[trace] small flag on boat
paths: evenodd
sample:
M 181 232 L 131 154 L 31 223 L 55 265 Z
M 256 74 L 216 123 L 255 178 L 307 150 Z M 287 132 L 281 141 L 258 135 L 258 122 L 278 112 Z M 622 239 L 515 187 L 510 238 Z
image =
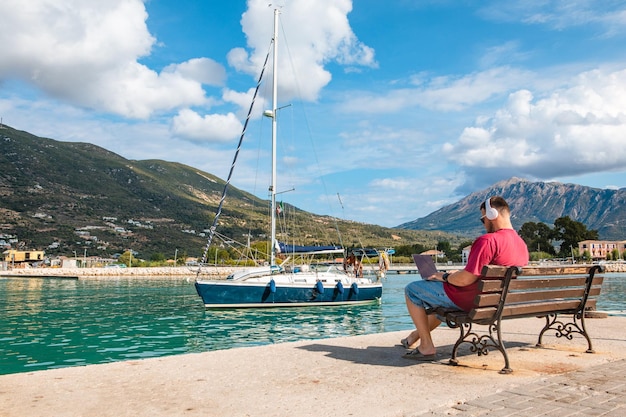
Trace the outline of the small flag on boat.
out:
M 284 210 L 284 207 L 282 202 L 280 202 L 277 204 L 276 211 L 279 216 Z

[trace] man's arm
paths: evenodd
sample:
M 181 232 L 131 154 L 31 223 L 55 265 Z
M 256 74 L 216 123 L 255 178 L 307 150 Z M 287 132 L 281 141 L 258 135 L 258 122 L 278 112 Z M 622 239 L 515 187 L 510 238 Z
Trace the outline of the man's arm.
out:
M 461 287 L 467 286 L 473 283 L 479 279 L 479 277 L 465 270 L 459 270 L 452 273 L 448 274 L 447 278 L 447 282 L 451 284 L 456 286 Z M 444 281 L 443 277 L 445 273 L 439 272 L 429 277 L 428 280 Z

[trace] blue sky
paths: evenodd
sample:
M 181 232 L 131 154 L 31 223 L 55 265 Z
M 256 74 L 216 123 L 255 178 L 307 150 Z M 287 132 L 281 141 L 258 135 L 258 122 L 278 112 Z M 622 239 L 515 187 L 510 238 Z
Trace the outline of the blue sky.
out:
M 279 198 L 308 211 L 391 227 L 426 215 L 469 194 L 514 176 L 534 180 L 568 182 L 600 188 L 626 188 L 626 1 L 468 0 L 359 0 L 281 0 L 268 7 L 269 1 L 87 0 L 5 0 L 0 3 L 0 116 L 4 124 L 55 140 L 90 142 L 134 160 L 157 159 L 180 162 L 226 179 L 263 59 L 270 48 L 274 6 L 280 6 L 279 61 L 279 112 Z M 262 87 L 232 184 L 266 199 L 269 180 L 269 121 L 259 116 L 269 105 L 270 83 Z

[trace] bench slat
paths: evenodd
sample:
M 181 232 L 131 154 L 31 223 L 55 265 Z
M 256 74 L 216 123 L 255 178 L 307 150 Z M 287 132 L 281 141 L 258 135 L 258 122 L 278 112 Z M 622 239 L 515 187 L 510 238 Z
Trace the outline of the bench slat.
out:
M 533 276 L 542 275 L 561 275 L 578 274 L 582 274 L 586 275 L 589 271 L 589 266 L 580 266 L 566 265 L 564 266 L 540 267 L 527 266 L 523 268 L 521 275 L 525 276 L 528 275 L 535 275 Z
M 565 310 L 576 310 L 580 305 L 580 300 L 568 300 L 556 301 L 552 300 L 551 302 L 526 304 L 505 306 L 503 312 L 502 317 L 528 315 L 548 314 L 558 310 L 562 311 Z M 587 307 L 595 306 L 595 300 L 588 300 Z
M 562 278 L 558 277 L 554 277 L 546 279 L 538 278 L 540 279 L 525 279 L 519 278 L 515 280 L 512 280 L 509 286 L 509 291 L 521 290 L 540 289 L 566 287 L 585 287 L 587 280 L 587 276 L 580 277 L 566 277 Z M 598 277 L 597 285 L 601 285 L 602 281 L 601 277 Z M 596 277 L 594 277 L 594 284 L 596 281 Z
M 518 317 L 530 316 L 546 314 L 561 310 L 575 310 L 580 304 L 580 300 L 563 300 L 558 302 L 553 301 L 542 303 L 526 303 L 514 305 L 508 305 L 504 307 L 502 314 L 502 318 L 513 316 Z M 494 307 L 474 308 L 469 314 L 469 318 L 475 321 L 482 321 L 492 319 L 498 308 Z M 587 308 L 595 308 L 596 304 L 596 299 L 589 299 L 586 305 Z
M 586 276 L 580 277 L 547 278 L 545 279 L 539 278 L 519 278 L 512 280 L 509 285 L 509 291 L 531 289 L 552 288 L 578 286 L 584 287 L 586 283 Z M 479 281 L 479 291 L 483 293 L 492 292 L 497 292 L 502 290 L 502 279 L 488 279 Z M 594 276 L 593 283 L 594 286 L 601 286 L 603 281 L 603 276 Z
M 527 266 L 522 268 L 521 275 L 541 276 L 579 274 L 588 274 L 590 266 L 588 265 L 562 265 L 560 266 Z M 508 267 L 493 265 L 488 265 L 484 267 L 483 266 L 482 275 L 486 277 L 503 277 Z
M 570 288 L 568 289 L 554 289 L 543 291 L 521 292 L 511 292 L 507 295 L 506 304 L 523 302 L 538 301 L 542 301 L 550 299 L 567 298 L 582 298 L 585 290 L 584 288 Z M 481 294 L 477 296 L 474 303 L 478 307 L 495 306 L 499 303 L 500 297 L 500 293 L 492 293 L 490 294 Z M 589 296 L 594 297 L 599 296 L 601 292 L 601 287 L 594 286 L 590 290 Z

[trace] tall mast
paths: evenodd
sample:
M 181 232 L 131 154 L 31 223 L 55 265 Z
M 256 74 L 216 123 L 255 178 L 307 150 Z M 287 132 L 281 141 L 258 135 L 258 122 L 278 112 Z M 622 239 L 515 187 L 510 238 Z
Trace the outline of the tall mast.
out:
M 278 20 L 279 10 L 274 8 L 274 21 L 273 44 L 273 77 L 272 100 L 272 159 L 270 192 L 271 198 L 271 250 L 270 265 L 275 266 L 277 240 L 276 239 L 276 140 L 277 118 L 277 87 L 278 45 Z

